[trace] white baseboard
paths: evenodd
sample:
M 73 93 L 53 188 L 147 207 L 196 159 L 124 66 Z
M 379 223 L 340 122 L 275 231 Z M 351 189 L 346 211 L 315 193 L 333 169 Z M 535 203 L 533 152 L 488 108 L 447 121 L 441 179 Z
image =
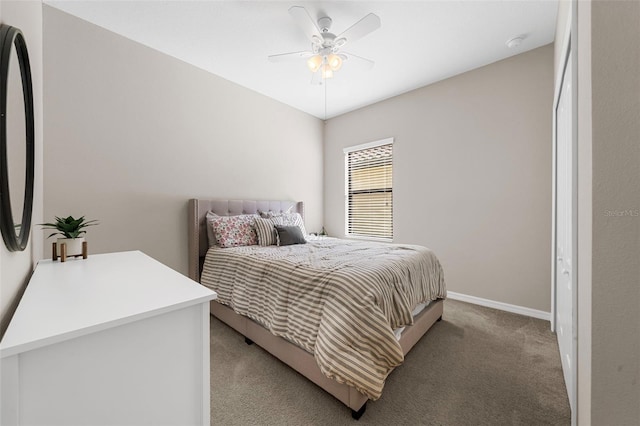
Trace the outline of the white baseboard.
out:
M 550 312 L 543 311 L 505 303 L 477 297 L 454 292 L 448 291 L 446 296 L 451 299 L 470 303 L 500 310 L 518 314 L 548 321 L 550 321 L 551 316 Z

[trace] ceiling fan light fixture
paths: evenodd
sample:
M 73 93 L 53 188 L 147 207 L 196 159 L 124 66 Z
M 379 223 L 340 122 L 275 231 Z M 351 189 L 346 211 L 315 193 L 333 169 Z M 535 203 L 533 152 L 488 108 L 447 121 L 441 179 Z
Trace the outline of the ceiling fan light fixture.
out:
M 339 55 L 335 54 L 330 54 L 328 57 L 328 64 L 331 70 L 333 71 L 337 71 L 341 68 L 343 60 L 342 59 Z
M 319 55 L 314 55 L 307 60 L 307 65 L 310 71 L 315 73 L 319 70 L 323 63 L 323 58 Z
M 329 64 L 324 64 L 322 68 L 322 78 L 325 79 L 329 79 L 333 77 L 333 71 L 330 66 Z

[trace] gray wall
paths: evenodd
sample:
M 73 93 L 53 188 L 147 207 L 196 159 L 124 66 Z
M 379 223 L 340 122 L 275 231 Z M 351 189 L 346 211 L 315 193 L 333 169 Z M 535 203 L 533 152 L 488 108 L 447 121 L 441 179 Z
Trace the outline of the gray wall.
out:
M 45 218 L 52 219 L 54 215 L 81 215 L 100 220 L 100 225 L 88 230 L 89 253 L 139 249 L 183 273 L 187 274 L 187 199 L 195 197 L 277 199 L 302 200 L 306 202 L 307 227 L 310 231 L 318 229 L 322 222 L 322 121 L 211 74 L 45 5 L 45 129 L 47 136 L 45 174 Z
M 548 45 L 329 120 L 325 130 L 324 197 L 325 226 L 331 235 L 344 236 L 344 147 L 394 136 L 394 242 L 421 244 L 433 249 L 443 264 L 449 291 L 549 312 L 550 308 L 551 162 L 551 111 L 553 91 L 553 45 Z
M 42 57 L 42 8 L 40 0 L 21 1 L 12 1 L 0 0 L 0 22 L 19 28 L 23 33 L 28 47 L 31 67 L 34 99 L 35 127 L 35 173 L 34 206 L 32 224 L 42 223 L 42 208 L 43 193 L 42 176 L 43 116 L 42 87 L 43 76 Z M 42 241 L 36 227 L 32 226 L 34 232 L 31 236 L 27 248 L 21 252 L 8 252 L 3 242 L 0 242 L 0 337 L 4 333 L 28 281 L 35 262 L 42 256 Z M 12 116 L 6 119 L 11 120 Z
M 591 29 L 592 144 L 592 255 L 592 424 L 640 424 L 640 47 L 640 2 L 635 1 L 596 1 L 592 2 Z

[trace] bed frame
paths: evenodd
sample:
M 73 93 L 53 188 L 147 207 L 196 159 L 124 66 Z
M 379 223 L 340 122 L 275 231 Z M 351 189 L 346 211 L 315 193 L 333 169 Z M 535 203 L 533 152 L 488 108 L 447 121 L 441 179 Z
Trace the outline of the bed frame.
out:
M 262 326 L 250 319 L 236 313 L 231 309 L 215 301 L 210 301 L 211 314 L 241 333 L 248 344 L 256 343 L 261 347 L 328 392 L 350 408 L 354 419 L 358 419 L 364 414 L 368 398 L 353 387 L 339 383 L 323 375 L 318 366 L 313 355 L 282 338 L 273 335 Z M 269 210 L 281 212 L 289 211 L 298 212 L 304 218 L 304 206 L 303 202 L 282 201 L 224 200 L 190 199 L 189 204 L 189 277 L 200 283 L 200 275 L 208 246 L 205 215 L 209 210 L 220 216 L 230 216 L 242 214 L 251 214 Z M 443 300 L 438 300 L 431 303 L 416 317 L 413 325 L 405 328 L 399 341 L 405 356 L 434 323 L 442 318 L 443 310 Z

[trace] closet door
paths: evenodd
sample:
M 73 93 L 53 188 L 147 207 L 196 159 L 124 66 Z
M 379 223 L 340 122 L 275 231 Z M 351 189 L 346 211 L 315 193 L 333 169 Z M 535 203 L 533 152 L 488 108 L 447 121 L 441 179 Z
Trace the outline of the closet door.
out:
M 556 112 L 556 168 L 556 260 L 555 289 L 556 311 L 555 323 L 564 376 L 570 403 L 573 403 L 574 391 L 573 387 L 575 371 L 574 358 L 574 327 L 573 320 L 575 307 L 573 306 L 575 286 L 574 242 L 574 217 L 575 209 L 574 190 L 574 160 L 572 115 L 572 67 L 570 54 L 567 62 Z

